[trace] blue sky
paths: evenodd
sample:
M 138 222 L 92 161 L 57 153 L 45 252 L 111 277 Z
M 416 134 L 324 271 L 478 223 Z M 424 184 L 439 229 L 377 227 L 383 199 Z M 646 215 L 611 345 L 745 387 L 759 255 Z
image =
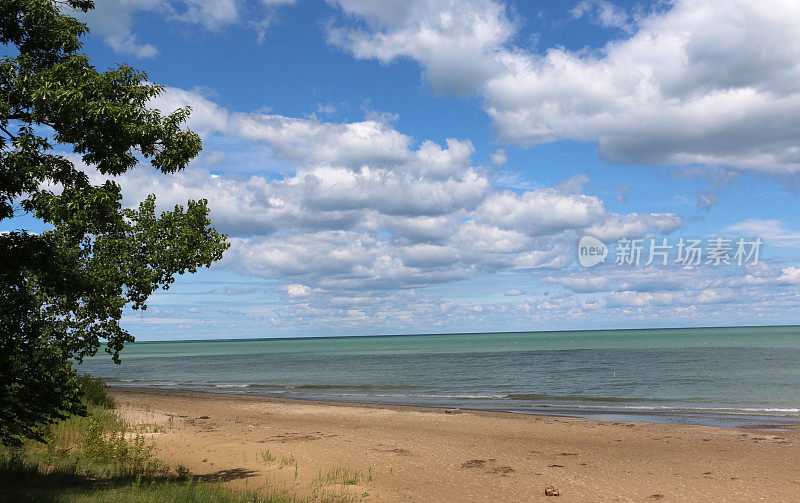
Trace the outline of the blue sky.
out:
M 155 192 L 163 208 L 199 196 L 208 198 L 216 228 L 231 235 L 232 248 L 215 268 L 179 279 L 169 291 L 155 294 L 144 313 L 128 312 L 123 324 L 138 340 L 727 325 L 800 323 L 800 183 L 800 36 L 793 21 L 800 16 L 795 2 L 563 2 L 327 0 L 97 0 L 98 10 L 83 17 L 93 32 L 86 39 L 86 51 L 100 68 L 126 61 L 168 88 L 152 105 L 168 112 L 186 104 L 194 107 L 189 126 L 203 136 L 204 152 L 183 173 L 169 178 L 144 165 L 119 178 L 130 205 Z M 620 239 L 710 239 L 716 236 L 763 239 L 759 264 L 615 266 L 613 244 Z M 593 235 L 612 246 L 607 263 L 584 269 L 577 263 L 577 241 L 582 235 Z M 28 218 L 2 222 L 5 228 L 36 227 Z

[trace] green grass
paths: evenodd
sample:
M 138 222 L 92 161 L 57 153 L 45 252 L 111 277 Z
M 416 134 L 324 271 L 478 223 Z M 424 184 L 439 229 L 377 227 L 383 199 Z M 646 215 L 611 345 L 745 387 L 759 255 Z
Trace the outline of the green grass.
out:
M 0 502 L 53 502 L 63 503 L 136 502 L 171 503 L 175 502 L 264 503 L 297 503 L 315 501 L 336 503 L 353 500 L 349 495 L 327 496 L 316 493 L 312 498 L 298 497 L 286 491 L 276 489 L 267 483 L 257 490 L 232 490 L 218 482 L 192 477 L 188 468 L 180 464 L 172 469 L 153 456 L 153 445 L 135 428 L 125 422 L 113 409 L 114 403 L 101 381 L 86 377 L 83 382 L 88 413 L 86 417 L 71 417 L 52 426 L 46 431 L 44 443 L 28 442 L 18 449 L 0 448 Z M 268 450 L 262 456 L 272 462 L 276 459 Z M 281 459 L 281 465 L 288 464 L 295 459 L 291 457 Z
M 280 463 L 280 468 L 282 468 L 286 466 L 292 466 L 297 467 L 297 462 L 295 458 L 290 454 L 287 456 L 281 456 Z
M 290 454 L 287 456 L 281 456 L 280 459 L 268 449 L 260 452 L 261 460 L 265 465 L 269 465 L 273 463 L 278 462 L 279 466 L 278 467 L 282 469 L 283 467 L 290 466 L 297 468 L 297 462 L 295 458 Z
M 364 484 L 372 481 L 372 477 L 371 472 L 366 476 L 360 471 L 345 467 L 340 465 L 336 467 L 330 468 L 320 472 L 315 482 L 318 486 L 333 485 L 340 485 L 344 486 Z
M 235 491 L 224 487 L 218 483 L 202 482 L 192 479 L 181 481 L 167 476 L 155 477 L 113 477 L 96 479 L 88 474 L 68 469 L 55 469 L 33 463 L 14 460 L 0 461 L 0 502 L 22 502 L 97 503 L 127 502 L 168 503 L 176 502 L 195 503 L 215 502 L 224 503 L 292 503 L 299 500 L 279 494 L 266 495 L 252 491 Z
M 270 464 L 276 460 L 275 456 L 271 453 L 269 449 L 267 449 L 263 451 L 262 450 L 261 455 L 262 461 L 266 464 Z

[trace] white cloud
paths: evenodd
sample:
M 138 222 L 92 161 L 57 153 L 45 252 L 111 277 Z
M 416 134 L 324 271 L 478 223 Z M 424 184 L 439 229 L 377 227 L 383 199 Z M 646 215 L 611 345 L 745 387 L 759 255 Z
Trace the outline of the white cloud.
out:
M 262 114 L 235 114 L 230 117 L 230 127 L 234 130 L 234 134 L 250 140 L 268 143 L 276 149 L 276 155 L 288 159 L 315 160 L 325 162 L 334 162 L 352 166 L 372 162 L 390 162 L 402 160 L 407 155 L 410 138 L 391 129 L 385 124 L 373 121 L 345 124 L 322 123 L 312 120 Z
M 171 87 L 167 87 L 163 93 L 153 98 L 149 104 L 152 108 L 159 109 L 165 114 L 169 114 L 182 107 L 191 107 L 191 113 L 188 123 L 190 128 L 202 136 L 207 136 L 214 133 L 222 133 L 228 130 L 229 114 L 227 110 L 221 107 L 212 100 L 208 90 L 200 88 L 189 90 Z
M 567 274 L 550 276 L 544 279 L 548 282 L 560 285 L 572 292 L 582 293 L 623 292 L 647 293 L 660 292 L 674 292 L 695 290 L 724 285 L 727 280 L 719 281 L 720 274 L 731 272 L 708 269 L 695 269 L 678 267 L 673 265 L 662 267 L 628 267 L 613 265 L 613 257 L 605 266 L 589 269 L 578 269 Z
M 699 322 L 724 324 L 745 323 L 749 320 L 760 319 L 767 323 L 783 320 L 788 323 L 794 322 L 790 316 L 785 316 L 786 310 L 794 312 L 800 304 L 800 293 L 785 286 L 800 283 L 799 270 L 792 266 L 777 272 L 764 261 L 744 267 L 622 267 L 609 264 L 590 269 L 576 269 L 546 276 L 545 281 L 562 286 L 543 297 L 528 297 L 525 308 L 535 320 L 570 319 L 573 324 L 583 319 L 589 324 L 586 328 L 596 328 L 598 319 L 612 327 L 615 319 L 642 323 L 669 319 L 671 324 L 689 323 L 695 325 Z
M 653 234 L 669 234 L 682 227 L 683 221 L 681 216 L 669 213 L 653 214 L 644 214 L 632 213 L 624 215 L 612 215 L 600 222 L 587 229 L 586 233 L 595 237 L 607 243 L 624 238 L 631 238 Z
M 364 21 L 365 28 L 349 26 L 330 26 L 328 32 L 329 41 L 361 59 L 376 59 L 386 64 L 400 58 L 413 58 L 423 65 L 426 77 L 437 91 L 470 94 L 482 82 L 500 69 L 495 53 L 514 33 L 515 29 L 507 16 L 505 7 L 499 3 L 476 0 L 439 2 L 434 0 L 414 0 L 405 2 L 365 0 L 328 0 L 333 4 Z
M 95 8 L 86 13 L 70 11 L 70 14 L 87 23 L 92 31 L 101 35 L 109 46 L 119 53 L 140 58 L 147 58 L 157 56 L 158 50 L 154 45 L 142 42 L 136 34 L 132 31 L 135 24 L 134 16 L 143 11 L 164 15 L 167 5 L 158 0 L 107 0 L 95 2 Z
M 592 21 L 601 26 L 607 28 L 619 28 L 628 30 L 632 28 L 629 24 L 630 16 L 624 10 L 605 0 L 583 0 L 570 10 L 570 14 L 577 19 L 584 17 L 590 17 Z
M 309 287 L 299 284 L 291 284 L 286 287 L 286 291 L 288 296 L 293 298 L 302 297 L 307 297 L 311 293 L 311 289 Z
M 500 167 L 504 166 L 508 162 L 508 157 L 507 152 L 503 149 L 498 149 L 491 154 L 490 159 L 493 165 Z
M 541 189 L 520 194 L 512 192 L 497 192 L 490 195 L 476 213 L 475 220 L 479 223 L 494 225 L 500 228 L 522 232 L 529 235 L 538 235 L 561 232 L 567 229 L 575 229 L 588 227 L 602 220 L 606 213 L 603 203 L 596 197 L 583 195 L 567 194 L 551 189 Z
M 761 238 L 765 240 L 768 245 L 778 247 L 800 247 L 800 231 L 795 231 L 787 229 L 785 224 L 781 221 L 776 219 L 764 219 L 752 218 L 729 226 L 724 230 L 729 233 L 738 233 L 739 237 L 748 238 Z
M 611 292 L 606 299 L 606 304 L 612 307 L 627 306 L 642 307 L 661 306 L 670 305 L 678 303 L 683 304 L 687 304 L 687 299 L 679 293 L 669 292 L 652 293 L 648 292 L 641 292 L 624 291 L 620 292 Z
M 183 0 L 183 11 L 175 15 L 175 18 L 185 22 L 202 25 L 206 28 L 212 30 L 218 30 L 237 21 L 239 17 L 237 2 L 236 0 Z
M 386 122 L 376 119 L 347 123 L 324 122 L 314 119 L 295 118 L 276 114 L 231 112 L 220 107 L 199 89 L 189 91 L 175 88 L 168 88 L 166 92 L 152 101 L 152 106 L 168 114 L 180 107 L 191 106 L 192 112 L 188 125 L 202 135 L 220 134 L 269 145 L 277 158 L 300 162 L 304 164 L 323 163 L 360 169 L 367 165 L 377 167 L 403 164 L 413 175 L 441 179 L 445 178 L 467 166 L 474 151 L 471 142 L 451 138 L 446 140 L 446 148 L 429 141 L 422 142 L 416 150 L 411 148 L 412 138 L 395 130 Z
M 550 277 L 545 279 L 548 281 L 562 285 L 571 291 L 584 293 L 606 291 L 609 285 L 609 278 L 600 275 L 584 276 L 579 276 L 571 275 L 573 276 Z
M 584 174 L 577 174 L 568 179 L 563 180 L 556 185 L 556 187 L 559 191 L 567 193 L 573 193 L 582 192 L 585 185 L 589 183 L 589 178 Z
M 784 269 L 783 268 L 781 276 L 778 278 L 778 282 L 782 284 L 789 284 L 800 285 L 800 268 L 792 266 L 789 267 Z
M 554 48 L 541 55 L 509 53 L 506 72 L 486 82 L 487 110 L 497 125 L 501 139 L 531 145 L 565 138 L 598 142 L 601 155 L 610 161 L 683 165 L 716 164 L 775 174 L 800 172 L 800 157 L 789 132 L 797 128 L 800 105 L 800 88 L 783 79 L 795 81 L 800 73 L 798 61 L 800 36 L 790 20 L 800 15 L 800 6 L 793 2 L 778 3 L 768 10 L 753 2 L 677 2 L 669 12 L 654 14 L 641 20 L 638 31 L 628 38 L 609 42 L 600 52 L 584 54 Z
M 202 27 L 207 30 L 218 31 L 243 22 L 243 19 L 262 18 L 262 21 L 250 22 L 259 32 L 258 39 L 263 39 L 265 27 L 269 25 L 275 7 L 292 3 L 296 0 L 261 0 L 261 10 L 255 9 L 255 6 L 239 0 L 101 0 L 95 2 L 95 8 L 86 13 L 69 10 L 70 14 L 87 23 L 92 32 L 101 35 L 109 46 L 117 52 L 138 58 L 148 58 L 156 56 L 159 51 L 153 44 L 142 42 L 134 30 L 137 18 L 144 14 L 159 16 L 171 21 L 177 21 Z M 244 15 L 245 7 L 249 11 Z
M 211 175 L 204 166 L 219 156 L 197 160 L 188 170 L 167 177 L 143 166 L 121 176 L 119 181 L 125 189 L 125 204 L 132 205 L 154 192 L 163 208 L 191 199 L 208 198 L 215 227 L 233 236 L 232 245 L 221 265 L 238 272 L 302 285 L 322 291 L 387 291 L 411 289 L 499 271 L 556 269 L 573 263 L 578 235 L 592 229 L 601 235 L 623 232 L 633 238 L 680 227 L 681 218 L 671 214 L 619 215 L 608 211 L 599 197 L 576 193 L 586 181 L 583 177 L 563 183 L 560 191 L 552 188 L 511 192 L 493 188 L 489 174 L 471 164 L 473 146 L 467 141 L 448 139 L 445 147 L 430 141 L 419 142 L 379 121 L 337 123 L 259 113 L 230 112 L 199 92 L 171 89 L 154 103 L 166 113 L 180 106 L 193 105 L 191 126 L 203 134 L 207 142 L 237 140 L 237 150 L 263 145 L 271 153 L 260 161 L 266 164 L 277 159 L 294 163 L 295 171 L 277 176 L 266 174 L 237 174 Z
M 598 142 L 600 156 L 612 162 L 676 165 L 723 165 L 739 170 L 786 176 L 800 172 L 800 154 L 795 135 L 800 125 L 800 33 L 794 21 L 800 17 L 800 3 L 788 0 L 771 2 L 768 8 L 754 1 L 678 0 L 667 11 L 659 10 L 638 18 L 635 30 L 595 50 L 572 51 L 555 46 L 539 54 L 512 45 L 516 23 L 507 16 L 504 4 L 491 0 L 460 2 L 410 2 L 406 7 L 380 11 L 357 1 L 334 2 L 347 13 L 364 21 L 362 27 L 334 28 L 330 40 L 361 58 L 373 58 L 386 63 L 398 57 L 411 57 L 421 65 L 429 82 L 437 91 L 462 93 L 478 92 L 502 142 L 531 145 L 565 139 Z M 581 4 L 575 14 L 585 14 L 589 6 L 603 25 L 621 25 L 623 16 L 604 2 Z

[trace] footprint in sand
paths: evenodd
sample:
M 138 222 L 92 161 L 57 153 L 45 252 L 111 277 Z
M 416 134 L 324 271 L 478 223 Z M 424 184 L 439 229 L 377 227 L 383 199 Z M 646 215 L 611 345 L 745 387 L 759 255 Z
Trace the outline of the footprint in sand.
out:
M 503 475 L 501 476 L 506 476 L 510 473 L 512 473 L 516 471 L 516 470 L 509 466 L 499 466 L 501 467 L 496 467 L 490 470 L 489 473 Z
M 336 434 L 330 434 L 326 435 L 318 433 L 304 434 L 296 432 L 286 432 L 286 433 L 269 437 L 269 440 L 276 442 L 283 443 L 297 441 L 301 442 L 318 440 L 322 438 L 329 438 L 338 436 Z
M 488 473 L 498 475 L 505 476 L 516 471 L 515 469 L 509 466 L 504 465 L 493 467 L 487 470 Z M 479 459 L 473 459 L 463 462 L 461 465 L 462 468 L 483 468 L 486 464 L 487 460 Z M 491 463 L 496 462 L 496 458 L 489 458 L 487 462 Z
M 463 468 L 480 468 L 484 466 L 486 462 L 485 460 L 479 459 L 474 459 L 472 460 L 466 461 L 461 464 L 462 469 Z
M 401 448 L 391 448 L 393 449 L 388 449 L 381 451 L 383 452 L 387 452 L 399 454 L 409 454 L 410 452 L 409 450 Z

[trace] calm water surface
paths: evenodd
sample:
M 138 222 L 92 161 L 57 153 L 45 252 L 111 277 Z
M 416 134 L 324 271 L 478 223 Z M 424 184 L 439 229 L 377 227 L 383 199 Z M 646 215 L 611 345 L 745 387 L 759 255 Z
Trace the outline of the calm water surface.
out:
M 109 384 L 242 393 L 329 400 L 492 409 L 529 413 L 563 414 L 597 418 L 658 421 L 737 426 L 756 424 L 800 424 L 800 327 L 755 327 L 469 334 L 335 338 L 277 339 L 133 343 L 122 352 L 122 365 L 114 365 L 105 354 L 84 362 L 80 369 L 105 379 Z

